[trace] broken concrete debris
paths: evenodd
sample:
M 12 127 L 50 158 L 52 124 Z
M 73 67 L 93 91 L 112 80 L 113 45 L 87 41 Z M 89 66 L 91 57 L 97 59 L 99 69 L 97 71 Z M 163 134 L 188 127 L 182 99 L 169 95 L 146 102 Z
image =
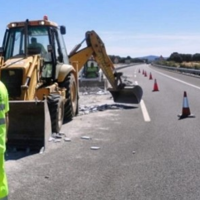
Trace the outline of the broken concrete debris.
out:
M 89 136 L 81 136 L 81 139 L 90 140 L 91 140 L 91 137 Z
M 110 93 L 106 90 L 102 89 L 98 87 L 80 87 L 79 89 L 79 93 L 82 95 L 88 95 L 92 94 L 99 95 L 105 95 Z
M 71 138 L 65 137 L 64 140 L 66 142 L 71 142 Z
M 114 104 L 109 104 L 108 102 L 112 97 L 108 91 L 103 90 L 99 88 L 93 87 L 83 87 L 85 88 L 80 88 L 80 96 L 82 96 L 83 101 L 82 102 L 80 97 L 79 116 L 80 115 L 88 114 L 90 113 L 107 110 L 110 109 L 130 109 L 134 107 L 132 106 L 131 106 L 120 104 L 112 103 Z M 102 96 L 104 100 L 100 101 L 102 102 L 106 100 L 107 103 L 99 105 L 95 104 L 96 101 L 98 101 L 99 97 L 95 97 L 98 95 Z M 88 101 L 84 100 L 88 98 Z M 105 95 L 106 97 L 104 98 L 103 96 Z
M 79 108 L 79 115 L 82 115 L 91 113 L 99 111 L 102 111 L 110 109 L 110 110 L 119 109 L 134 108 L 130 106 L 128 107 L 123 105 L 115 104 L 104 104 L 102 105 L 91 105 L 93 106 L 81 105 Z
M 89 149 L 94 150 L 99 150 L 101 148 L 97 146 L 93 146 Z
M 65 133 L 61 132 L 59 133 L 52 133 L 52 136 L 50 137 L 48 141 L 51 142 L 53 142 L 58 143 L 56 142 L 61 142 L 63 137 L 64 137 L 64 141 L 66 141 L 66 137 Z

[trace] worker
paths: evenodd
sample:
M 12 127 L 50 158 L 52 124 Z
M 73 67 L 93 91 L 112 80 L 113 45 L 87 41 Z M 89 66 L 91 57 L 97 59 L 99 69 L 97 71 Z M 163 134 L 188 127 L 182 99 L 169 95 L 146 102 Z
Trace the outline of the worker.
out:
M 5 163 L 4 156 L 6 149 L 7 134 L 8 126 L 8 116 L 9 106 L 8 93 L 6 88 L 4 84 L 0 81 L 0 200 L 6 200 L 8 196 L 8 187 L 7 178 L 5 170 Z
M 29 44 L 29 47 L 32 48 L 39 48 L 40 49 L 40 53 L 43 54 L 47 53 L 46 52 L 46 50 L 42 44 L 37 42 L 37 39 L 34 37 L 32 37 L 31 40 L 31 44 Z
M 90 67 L 87 67 L 86 72 L 86 78 L 94 78 L 98 77 L 98 67 L 94 66 L 94 64 L 92 61 Z

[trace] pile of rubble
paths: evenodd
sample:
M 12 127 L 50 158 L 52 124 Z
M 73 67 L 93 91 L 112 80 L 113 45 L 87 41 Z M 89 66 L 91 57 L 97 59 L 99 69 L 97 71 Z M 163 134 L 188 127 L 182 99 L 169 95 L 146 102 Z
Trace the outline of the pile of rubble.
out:
M 79 91 L 80 96 L 79 107 L 79 115 L 83 115 L 100 111 L 108 110 L 121 109 L 128 109 L 132 108 L 132 106 L 128 106 L 126 105 L 113 103 L 113 99 L 109 91 L 96 87 L 83 87 L 85 88 L 80 88 L 80 93 Z

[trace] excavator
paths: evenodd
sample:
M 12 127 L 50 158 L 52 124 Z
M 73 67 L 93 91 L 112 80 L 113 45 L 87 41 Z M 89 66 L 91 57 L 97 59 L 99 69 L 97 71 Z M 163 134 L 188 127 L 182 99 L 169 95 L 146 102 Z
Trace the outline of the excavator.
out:
M 108 88 L 108 91 L 112 94 L 114 102 L 121 103 L 138 104 L 140 101 L 142 97 L 143 93 L 142 88 L 138 85 L 126 85 L 123 81 L 123 73 L 121 72 L 117 72 L 111 60 L 106 51 L 104 43 L 95 31 L 87 31 L 85 35 L 85 39 L 80 43 L 75 46 L 73 50 L 69 53 L 69 58 L 71 63 L 75 63 L 78 62 L 78 72 L 92 55 L 102 70 L 104 74 L 109 82 L 112 88 Z M 83 43 L 84 42 L 86 42 L 87 47 L 80 50 L 79 50 Z
M 6 85 L 9 95 L 9 103 L 10 107 L 9 118 L 8 140 L 7 145 L 8 148 L 25 149 L 37 149 L 46 148 L 49 139 L 53 133 L 59 134 L 63 123 L 68 122 L 74 118 L 78 113 L 78 102 L 79 98 L 78 89 L 78 73 L 92 55 L 98 63 L 111 85 L 108 89 L 111 93 L 115 102 L 138 104 L 142 97 L 142 88 L 137 85 L 126 85 L 122 79 L 122 73 L 115 70 L 115 68 L 106 52 L 104 44 L 95 31 L 87 31 L 85 35 L 85 39 L 72 50 L 68 56 L 63 36 L 66 32 L 65 26 L 58 26 L 55 22 L 49 21 L 47 15 L 40 20 L 28 20 L 17 22 L 12 22 L 8 24 L 4 37 L 2 46 L 0 49 L 0 80 Z M 87 47 L 79 50 L 84 41 L 86 41 Z

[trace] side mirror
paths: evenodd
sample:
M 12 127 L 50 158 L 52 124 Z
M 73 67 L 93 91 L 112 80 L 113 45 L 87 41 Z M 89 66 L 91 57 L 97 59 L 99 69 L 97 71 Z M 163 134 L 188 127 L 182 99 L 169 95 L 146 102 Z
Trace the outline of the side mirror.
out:
M 66 34 L 66 27 L 64 26 L 60 26 L 60 32 L 62 35 Z
M 51 53 L 53 50 L 52 45 L 47 45 L 47 51 Z

